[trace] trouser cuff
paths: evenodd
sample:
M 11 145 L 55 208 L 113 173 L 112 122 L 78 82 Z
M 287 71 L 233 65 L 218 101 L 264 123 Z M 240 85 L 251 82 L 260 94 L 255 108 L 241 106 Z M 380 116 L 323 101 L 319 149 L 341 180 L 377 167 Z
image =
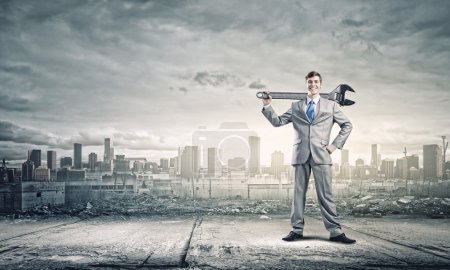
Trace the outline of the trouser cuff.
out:
M 340 229 L 332 229 L 334 230 L 329 230 L 330 234 L 330 237 L 335 237 L 340 235 L 344 232 Z

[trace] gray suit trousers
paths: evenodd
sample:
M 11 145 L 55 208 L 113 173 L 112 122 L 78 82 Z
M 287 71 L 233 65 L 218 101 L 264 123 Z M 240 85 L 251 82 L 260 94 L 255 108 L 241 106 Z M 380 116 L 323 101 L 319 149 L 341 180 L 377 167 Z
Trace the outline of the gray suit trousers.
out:
M 332 182 L 331 165 L 325 164 L 316 164 L 310 155 L 307 162 L 303 164 L 294 164 L 295 173 L 294 196 L 291 211 L 291 224 L 293 228 L 293 231 L 299 234 L 303 234 L 304 224 L 304 212 L 306 200 L 306 194 L 310 175 L 312 170 L 315 179 L 315 183 L 318 201 L 325 227 L 330 233 L 331 237 L 337 236 L 343 233 L 338 218 L 336 211 L 336 206 L 332 197 Z

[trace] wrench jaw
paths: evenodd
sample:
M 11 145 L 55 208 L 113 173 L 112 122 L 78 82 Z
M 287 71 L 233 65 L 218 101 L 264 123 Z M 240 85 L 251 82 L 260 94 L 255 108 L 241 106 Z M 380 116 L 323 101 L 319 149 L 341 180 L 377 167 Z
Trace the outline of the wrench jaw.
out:
M 341 84 L 334 90 L 329 94 L 329 99 L 336 100 L 340 106 L 349 106 L 355 104 L 355 101 L 349 100 L 351 99 L 346 99 L 345 96 L 346 91 L 355 92 L 355 90 L 348 85 L 344 84 Z

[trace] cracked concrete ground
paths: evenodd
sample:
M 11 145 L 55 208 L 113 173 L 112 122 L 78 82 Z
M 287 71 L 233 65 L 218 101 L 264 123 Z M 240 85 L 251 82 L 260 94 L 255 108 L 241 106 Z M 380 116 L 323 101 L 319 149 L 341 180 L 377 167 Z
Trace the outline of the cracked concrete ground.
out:
M 71 218 L 39 221 L 23 221 L 19 223 L 5 220 L 0 223 L 0 269 L 145 269 L 156 268 L 175 269 L 183 267 L 190 269 L 444 269 L 450 269 L 450 219 L 430 219 L 405 217 L 365 218 L 350 218 L 343 220 L 344 229 L 347 235 L 358 240 L 355 245 L 342 245 L 328 241 L 328 234 L 319 218 L 307 217 L 304 235 L 306 239 L 294 242 L 285 242 L 280 239 L 290 231 L 288 215 L 273 216 L 269 219 L 260 219 L 259 215 L 233 216 L 197 216 L 172 217 L 99 217 L 83 220 Z

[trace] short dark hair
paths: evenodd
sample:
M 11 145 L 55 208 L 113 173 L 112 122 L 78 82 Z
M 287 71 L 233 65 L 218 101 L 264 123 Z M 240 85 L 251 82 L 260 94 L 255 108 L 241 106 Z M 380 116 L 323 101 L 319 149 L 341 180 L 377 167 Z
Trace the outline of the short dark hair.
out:
M 308 80 L 308 78 L 313 78 L 311 77 L 318 76 L 320 78 L 320 82 L 322 82 L 322 78 L 321 76 L 318 72 L 314 71 L 310 71 L 305 77 L 305 80 Z

